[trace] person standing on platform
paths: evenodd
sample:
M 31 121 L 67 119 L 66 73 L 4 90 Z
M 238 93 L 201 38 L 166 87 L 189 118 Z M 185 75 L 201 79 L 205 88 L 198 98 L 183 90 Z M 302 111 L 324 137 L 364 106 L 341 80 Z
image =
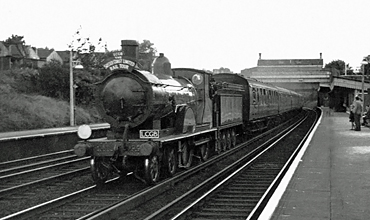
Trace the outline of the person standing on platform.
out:
M 361 121 L 362 108 L 362 104 L 359 97 L 357 96 L 356 95 L 355 99 L 353 111 L 354 115 L 355 129 L 355 131 L 360 131 L 361 129 L 361 124 L 360 119 Z
M 351 130 L 354 130 L 355 128 L 354 119 L 354 115 L 353 110 L 354 106 L 353 103 L 350 107 L 349 120 L 351 123 Z

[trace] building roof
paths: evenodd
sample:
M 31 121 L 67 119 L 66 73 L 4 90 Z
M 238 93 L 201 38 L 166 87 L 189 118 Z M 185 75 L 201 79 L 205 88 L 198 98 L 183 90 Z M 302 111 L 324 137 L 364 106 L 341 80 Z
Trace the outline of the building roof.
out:
M 37 49 L 37 54 L 40 58 L 41 59 L 45 59 L 54 51 L 52 50 L 40 48 Z
M 6 47 L 5 42 L 1 41 L 0 42 L 0 57 L 10 56 L 9 55 L 9 50 L 7 46 Z
M 62 59 L 64 63 L 69 62 L 70 56 L 70 51 L 56 51 Z
M 22 45 L 20 45 L 12 44 L 8 46 L 9 51 L 9 55 L 13 57 L 17 57 L 19 58 L 26 57 L 27 54 L 26 54 L 24 46 Z
M 259 59 L 257 65 L 257 66 L 261 67 L 259 66 L 303 66 L 321 65 L 322 67 L 323 63 L 323 59 Z

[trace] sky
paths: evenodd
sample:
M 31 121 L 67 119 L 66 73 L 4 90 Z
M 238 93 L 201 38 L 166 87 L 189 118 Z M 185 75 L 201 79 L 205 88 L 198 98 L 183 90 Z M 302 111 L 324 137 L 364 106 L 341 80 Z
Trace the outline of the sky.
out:
M 321 53 L 325 64 L 335 60 L 344 60 L 353 69 L 359 66 L 364 56 L 370 55 L 370 0 L 185 0 L 85 0 L 14 0 L 10 1 L 0 0 L 2 21 L 0 31 L 0 40 L 5 40 L 13 35 L 24 36 L 25 43 L 34 47 L 43 48 L 47 47 L 57 50 L 67 50 L 69 45 L 76 37 L 77 29 L 83 38 L 89 38 L 93 44 L 97 44 L 100 37 L 110 51 L 120 49 L 121 40 L 136 40 L 140 43 L 144 40 L 149 40 L 157 50 L 157 55 L 162 52 L 170 61 L 173 68 L 184 67 L 211 70 L 223 67 L 237 73 L 246 68 L 256 67 L 260 52 L 263 59 L 319 59 Z

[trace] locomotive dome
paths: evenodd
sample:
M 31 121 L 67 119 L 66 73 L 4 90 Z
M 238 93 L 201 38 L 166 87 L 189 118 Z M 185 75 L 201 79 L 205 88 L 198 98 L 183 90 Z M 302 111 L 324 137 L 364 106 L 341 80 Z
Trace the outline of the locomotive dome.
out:
M 152 64 L 152 73 L 161 79 L 167 79 L 171 77 L 172 77 L 171 63 L 167 57 L 165 57 L 163 53 L 160 53 L 158 57 L 155 58 Z

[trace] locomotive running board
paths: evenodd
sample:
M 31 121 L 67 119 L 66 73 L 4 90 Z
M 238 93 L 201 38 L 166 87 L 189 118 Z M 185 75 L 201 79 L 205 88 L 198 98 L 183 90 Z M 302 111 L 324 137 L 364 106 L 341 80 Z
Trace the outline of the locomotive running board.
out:
M 167 142 L 174 141 L 190 137 L 211 132 L 217 131 L 217 128 L 213 128 L 211 129 L 210 129 L 202 131 L 192 133 L 188 133 L 176 135 L 171 135 L 164 138 L 159 138 L 155 140 L 162 142 L 163 143 Z

